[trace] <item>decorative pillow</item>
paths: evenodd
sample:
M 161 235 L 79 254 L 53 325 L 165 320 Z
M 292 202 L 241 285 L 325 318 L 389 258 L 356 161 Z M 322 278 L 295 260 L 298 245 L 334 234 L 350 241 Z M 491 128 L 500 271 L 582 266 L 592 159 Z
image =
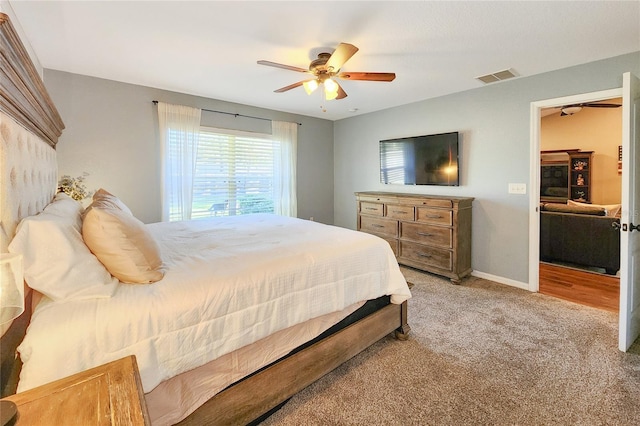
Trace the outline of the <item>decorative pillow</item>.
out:
M 566 204 L 573 206 L 589 206 L 593 207 L 602 208 L 605 210 L 605 215 L 611 217 L 618 217 L 620 213 L 621 208 L 621 204 L 602 205 L 596 204 L 589 204 L 577 202 L 572 200 L 568 200 Z
M 92 204 L 87 207 L 82 216 L 84 218 L 91 208 L 95 206 L 101 207 L 114 208 L 119 209 L 128 214 L 133 216 L 133 214 L 126 204 L 117 197 L 102 188 L 101 188 L 95 192 L 93 196 L 93 200 Z
M 582 214 L 600 216 L 605 216 L 605 212 L 604 208 L 594 207 L 589 206 L 591 205 L 579 206 L 573 206 L 565 204 L 555 203 L 548 203 L 543 206 L 544 211 L 568 213 Z
M 106 298 L 112 296 L 118 283 L 84 244 L 81 233 L 81 221 L 80 214 L 82 210 L 80 203 L 60 192 L 49 205 L 40 214 L 23 219 L 16 230 L 16 234 L 8 248 L 10 252 L 23 254 L 24 274 L 25 280 L 29 286 L 56 301 L 71 299 Z
M 88 209 L 83 221 L 82 232 L 85 243 L 113 276 L 126 283 L 150 283 L 160 280 L 164 275 L 159 247 L 151 235 L 145 228 L 144 224 L 132 215 L 116 206 L 102 200 L 95 200 Z

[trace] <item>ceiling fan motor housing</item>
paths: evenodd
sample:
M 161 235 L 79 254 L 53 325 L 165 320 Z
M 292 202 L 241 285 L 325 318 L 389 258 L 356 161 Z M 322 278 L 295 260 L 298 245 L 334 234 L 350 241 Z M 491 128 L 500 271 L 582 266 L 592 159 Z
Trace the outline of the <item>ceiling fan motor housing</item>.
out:
M 328 71 L 326 64 L 332 54 L 326 53 L 318 53 L 318 58 L 312 61 L 309 66 L 309 70 L 316 75 L 323 73 L 327 73 Z M 336 71 L 338 70 L 333 70 Z

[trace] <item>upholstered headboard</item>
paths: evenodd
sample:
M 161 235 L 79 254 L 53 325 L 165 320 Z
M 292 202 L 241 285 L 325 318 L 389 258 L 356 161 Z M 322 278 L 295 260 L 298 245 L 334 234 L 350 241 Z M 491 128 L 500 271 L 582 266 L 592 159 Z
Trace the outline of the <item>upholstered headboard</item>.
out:
M 25 129 L 10 117 L 0 111 L 0 252 L 6 252 L 9 243 L 13 237 L 17 226 L 22 218 L 39 213 L 52 199 L 55 194 L 57 183 L 57 174 L 56 151 L 35 135 Z
M 64 125 L 24 47 L 11 24 L 7 15 L 0 13 L 0 44 L 2 48 L 0 62 L 0 251 L 5 253 L 21 219 L 39 213 L 52 199 L 56 192 L 57 180 L 57 168 L 55 147 Z M 33 292 L 26 291 L 25 312 L 13 322 L 9 328 L 5 325 L 0 327 L 0 395 L 4 396 L 15 392 L 21 364 L 16 355 L 16 348 L 24 337 L 31 315 L 30 302 Z
M 19 222 L 24 217 L 38 213 L 49 203 L 55 194 L 57 182 L 57 168 L 55 147 L 64 125 L 39 75 L 6 14 L 0 13 L 0 42 L 3 47 L 2 53 L 4 57 L 0 65 L 0 251 L 5 252 Z

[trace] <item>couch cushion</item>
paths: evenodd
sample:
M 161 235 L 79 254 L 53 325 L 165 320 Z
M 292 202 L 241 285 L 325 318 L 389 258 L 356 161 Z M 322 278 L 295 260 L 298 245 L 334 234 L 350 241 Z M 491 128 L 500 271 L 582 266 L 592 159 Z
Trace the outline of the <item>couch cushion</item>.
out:
M 592 204 L 580 203 L 572 200 L 568 200 L 566 205 L 573 206 L 577 206 L 584 207 L 584 206 L 601 208 L 605 209 L 606 216 L 615 217 L 619 217 L 621 208 L 621 204 L 614 204 L 606 205 Z
M 592 207 L 587 205 L 583 206 L 573 206 L 565 204 L 555 203 L 547 203 L 542 206 L 543 211 L 566 213 L 583 214 L 587 215 L 604 216 L 606 215 L 606 210 L 601 207 Z

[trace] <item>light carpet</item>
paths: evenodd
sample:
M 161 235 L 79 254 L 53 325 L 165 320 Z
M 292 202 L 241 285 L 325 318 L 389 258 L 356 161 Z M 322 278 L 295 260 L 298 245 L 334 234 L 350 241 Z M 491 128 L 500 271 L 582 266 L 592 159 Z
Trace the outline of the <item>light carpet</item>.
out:
M 472 277 L 457 286 L 442 278 L 403 267 L 406 279 L 414 284 L 409 305 L 410 340 L 400 341 L 388 336 L 293 397 L 283 408 L 264 421 L 263 426 L 276 425 L 640 425 L 640 348 L 637 341 L 628 354 L 617 350 L 617 314 L 611 313 Z

